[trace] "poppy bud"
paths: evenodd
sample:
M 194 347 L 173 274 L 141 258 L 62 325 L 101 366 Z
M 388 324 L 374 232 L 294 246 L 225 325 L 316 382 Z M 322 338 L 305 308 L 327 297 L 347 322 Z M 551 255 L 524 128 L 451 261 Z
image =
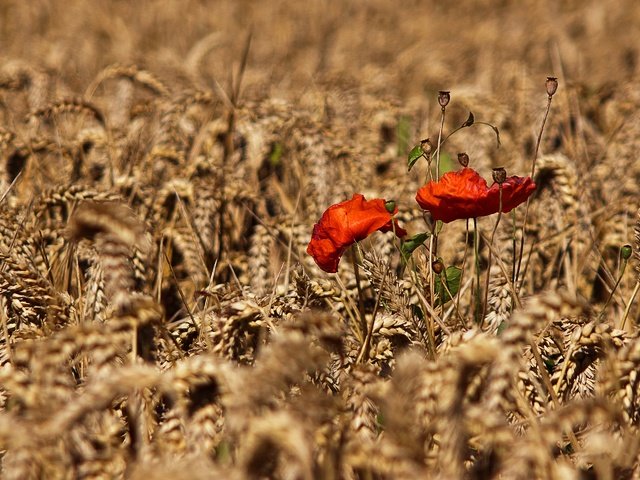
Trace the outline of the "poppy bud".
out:
M 390 200 L 385 202 L 385 208 L 390 214 L 394 214 L 396 209 L 396 202 L 392 200 Z
M 469 163 L 469 157 L 467 153 L 463 152 L 457 154 L 458 161 L 462 167 L 467 167 Z
M 502 167 L 497 167 L 499 168 L 494 168 L 493 171 L 492 176 L 494 181 L 500 185 L 504 183 L 506 181 L 507 173 L 506 175 L 506 170 Z
M 428 158 L 430 155 L 432 151 L 432 145 L 429 138 L 421 140 L 420 145 L 422 151 L 424 155 Z
M 444 268 L 444 266 L 443 262 L 439 259 L 432 261 L 432 268 L 435 274 L 439 275 L 443 272 Z
M 546 84 L 546 90 L 548 94 L 549 97 L 552 97 L 555 93 L 558 87 L 558 82 L 556 77 L 547 77 Z
M 628 245 L 628 244 L 621 247 L 620 254 L 623 260 L 627 260 L 631 257 L 632 253 L 632 249 L 631 245 Z
M 450 100 L 450 92 L 448 91 L 439 91 L 438 97 L 438 101 L 440 105 L 443 109 L 447 106 Z

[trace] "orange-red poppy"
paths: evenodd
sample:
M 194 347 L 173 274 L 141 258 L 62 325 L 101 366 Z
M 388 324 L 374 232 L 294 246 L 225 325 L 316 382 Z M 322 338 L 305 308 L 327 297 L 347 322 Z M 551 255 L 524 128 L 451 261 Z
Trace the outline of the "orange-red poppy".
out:
M 475 218 L 499 212 L 500 206 L 500 186 L 495 182 L 489 188 L 487 182 L 474 170 L 470 168 L 464 168 L 458 171 L 445 173 L 437 182 L 431 181 L 419 189 L 415 199 L 422 209 L 430 212 L 434 220 L 440 220 L 447 223 L 457 219 Z M 507 213 L 525 201 L 534 192 L 536 185 L 530 177 L 511 176 L 506 179 L 502 185 L 502 212 Z
M 348 247 L 357 241 L 361 241 L 377 230 L 384 232 L 393 231 L 400 237 L 406 236 L 406 231 L 400 227 L 390 212 L 385 208 L 385 199 L 375 199 L 367 201 L 363 195 L 355 193 L 351 199 L 331 206 L 324 212 L 319 222 L 314 226 L 311 240 L 307 248 L 307 253 L 311 255 L 319 267 L 326 272 L 335 273 L 341 257 Z M 393 213 L 397 213 L 397 207 Z

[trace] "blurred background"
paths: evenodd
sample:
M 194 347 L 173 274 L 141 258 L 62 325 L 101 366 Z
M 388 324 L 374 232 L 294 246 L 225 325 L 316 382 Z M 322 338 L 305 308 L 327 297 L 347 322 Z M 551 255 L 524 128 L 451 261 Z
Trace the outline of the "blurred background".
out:
M 542 78 L 550 74 L 586 88 L 600 88 L 612 82 L 620 82 L 638 73 L 640 3 L 634 0 L 584 1 L 516 0 L 405 1 L 400 4 L 388 1 L 281 1 L 256 2 L 243 0 L 146 0 L 134 1 L 35 0 L 29 1 L 3 0 L 0 4 L 0 55 L 4 62 L 17 58 L 55 73 L 61 88 L 84 89 L 99 70 L 115 62 L 140 65 L 179 80 L 198 74 L 203 80 L 215 78 L 222 84 L 227 81 L 230 66 L 239 59 L 248 32 L 254 34 L 245 84 L 250 94 L 300 97 L 316 84 L 338 84 L 345 88 L 363 88 L 373 93 L 390 94 L 406 100 L 440 89 L 473 85 L 489 94 L 512 94 L 513 90 L 525 87 L 527 78 Z
M 0 0 L 0 204 L 0 298 L 10 319 L 0 340 L 0 363 L 10 397 L 0 387 L 0 451 L 0 470 L 6 478 L 62 478 L 72 465 L 80 478 L 164 478 L 168 466 L 181 478 L 466 478 L 517 478 L 538 468 L 531 478 L 619 478 L 639 471 L 638 304 L 630 300 L 640 289 L 640 161 L 640 0 L 462 0 L 456 1 L 284 0 Z M 306 252 L 313 226 L 329 206 L 359 194 L 397 201 L 399 222 L 412 235 L 430 229 L 414 197 L 435 167 L 422 160 L 407 172 L 407 153 L 424 138 L 444 138 L 466 121 L 471 111 L 477 122 L 445 140 L 440 167 L 458 169 L 457 152 L 467 152 L 473 168 L 490 181 L 492 167 L 504 166 L 510 175 L 532 175 L 538 187 L 530 207 L 478 220 L 480 232 L 490 232 L 496 255 L 484 240 L 475 255 L 466 221 L 451 222 L 441 231 L 436 250 L 444 265 L 468 269 L 456 304 L 426 337 L 427 302 L 416 296 L 434 277 L 429 255 L 413 255 L 416 266 L 405 270 L 392 235 L 373 235 L 364 245 L 365 302 L 353 267 L 343 259 L 338 277 L 327 277 Z M 507 270 L 488 258 L 502 258 L 512 268 L 524 257 L 519 295 L 528 301 L 521 316 L 511 316 L 513 291 Z M 86 240 L 70 241 L 68 227 L 78 201 L 97 201 L 78 222 Z M 412 343 L 443 359 L 434 365 L 412 353 L 386 382 L 399 354 Z M 485 283 L 487 315 L 479 319 L 481 283 L 471 288 L 473 263 Z M 138 220 L 129 222 L 124 214 L 98 203 L 114 199 L 127 203 Z M 545 364 L 536 364 L 525 339 L 544 326 L 537 337 Z M 132 362 L 113 362 L 113 370 L 101 370 L 117 355 L 124 358 L 140 321 Z M 139 293 L 154 299 L 129 312 L 118 303 Z M 175 400 L 141 392 L 174 382 Z M 479 328 L 494 333 L 513 318 L 516 335 L 484 336 Z M 547 76 L 559 77 L 558 93 L 549 98 L 545 86 Z M 437 101 L 438 90 L 452 91 L 445 115 Z M 301 468 L 275 475 L 274 448 L 280 451 L 282 469 Z M 565 442 L 575 423 L 582 450 Z M 22 355 L 16 368 L 8 369 L 13 343 Z M 628 269 L 620 251 L 626 244 L 634 246 Z M 310 346 L 327 344 L 329 363 Z M 114 237 L 135 238 L 148 245 L 136 247 Z M 358 318 L 369 324 L 367 348 Z M 141 377 L 136 369 L 142 355 L 146 363 Z M 248 367 L 236 376 L 236 362 Z

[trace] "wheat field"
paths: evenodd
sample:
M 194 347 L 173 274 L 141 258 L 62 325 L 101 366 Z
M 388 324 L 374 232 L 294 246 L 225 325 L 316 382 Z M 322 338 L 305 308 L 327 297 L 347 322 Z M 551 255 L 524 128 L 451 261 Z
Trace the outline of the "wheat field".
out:
M 2 0 L 0 8 L 0 478 L 13 479 L 443 479 L 640 479 L 640 215 L 640 4 L 635 0 L 564 0 L 354 1 L 142 0 L 138 1 Z M 452 134 L 438 150 L 438 162 L 457 170 L 456 153 L 467 152 L 472 167 L 488 180 L 494 167 L 504 166 L 509 175 L 532 175 L 537 187 L 530 201 L 508 213 L 466 221 L 434 224 L 414 200 L 431 167 L 421 160 L 408 172 L 406 155 L 427 136 L 434 145 L 468 120 L 471 111 L 476 122 Z M 336 274 L 325 274 L 306 251 L 314 226 L 328 207 L 356 194 L 395 201 L 398 221 L 412 235 L 426 231 L 431 237 L 407 259 L 395 235 L 377 233 L 350 248 Z M 462 273 L 453 291 L 444 292 L 435 262 Z M 559 78 L 553 99 L 544 87 L 547 76 Z M 446 111 L 437 100 L 442 90 L 451 92 Z

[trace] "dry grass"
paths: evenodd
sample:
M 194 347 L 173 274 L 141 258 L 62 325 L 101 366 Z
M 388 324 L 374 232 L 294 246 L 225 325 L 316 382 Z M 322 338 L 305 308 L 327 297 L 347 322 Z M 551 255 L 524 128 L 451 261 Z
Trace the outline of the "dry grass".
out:
M 640 478 L 640 313 L 634 291 L 639 281 L 640 88 L 636 31 L 640 10 L 635 1 L 535 1 L 383 2 L 114 1 L 6 0 L 0 10 L 0 477 L 10 479 L 62 478 L 391 479 L 523 479 Z M 444 131 L 460 126 L 469 113 L 500 128 L 500 150 L 490 129 L 477 125 L 457 133 L 442 147 L 447 155 L 468 151 L 472 166 L 488 178 L 492 167 L 504 164 L 511 175 L 528 173 L 546 103 L 545 76 L 560 77 L 536 167 L 538 189 L 529 207 L 521 277 L 514 285 L 509 274 L 518 256 L 524 208 L 502 218 L 492 246 L 487 245 L 496 218 L 480 218 L 480 287 L 484 289 L 489 252 L 493 248 L 485 316 L 476 314 L 473 245 L 462 220 L 444 226 L 437 249 L 446 265 L 466 266 L 460 293 L 444 306 L 433 300 L 427 249 L 416 250 L 411 268 L 403 268 L 393 236 L 378 234 L 361 244 L 360 298 L 355 273 L 345 257 L 338 275 L 324 275 L 305 253 L 312 226 L 327 206 L 357 193 L 397 200 L 400 221 L 412 234 L 427 228 L 413 196 L 427 174 L 423 163 L 406 173 L 406 151 L 423 137 L 437 138 L 441 118 L 435 92 L 451 90 Z M 624 243 L 635 248 L 627 269 L 619 254 Z

